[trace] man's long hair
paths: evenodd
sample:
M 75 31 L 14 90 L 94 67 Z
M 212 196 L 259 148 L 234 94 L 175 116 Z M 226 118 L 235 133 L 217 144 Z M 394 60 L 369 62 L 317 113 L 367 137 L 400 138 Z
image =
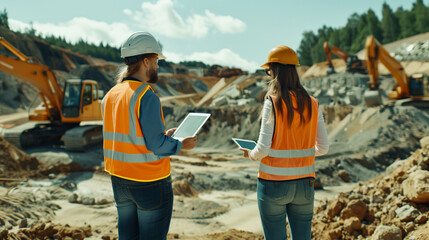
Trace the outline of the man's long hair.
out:
M 135 61 L 131 63 L 126 63 L 128 64 L 120 67 L 115 79 L 116 84 L 121 83 L 123 79 L 123 78 L 132 76 L 133 75 L 137 72 L 139 71 L 141 61 L 144 61 L 145 58 L 150 58 L 156 56 L 156 54 L 150 53 L 151 54 L 147 54 L 139 55 L 137 61 Z
M 301 84 L 295 65 L 290 65 L 278 63 L 269 63 L 272 79 L 269 84 L 268 89 L 266 96 L 267 98 L 271 95 L 276 97 L 274 103 L 278 108 L 279 116 L 283 116 L 283 110 L 282 100 L 286 103 L 287 119 L 289 127 L 291 127 L 294 117 L 294 113 L 296 109 L 300 115 L 300 124 L 307 122 L 311 119 L 312 115 L 312 102 L 310 96 L 305 89 Z M 293 107 L 292 97 L 296 97 L 297 108 Z M 304 113 L 305 109 L 308 109 L 308 118 L 304 117 Z M 274 113 L 272 111 L 272 118 Z

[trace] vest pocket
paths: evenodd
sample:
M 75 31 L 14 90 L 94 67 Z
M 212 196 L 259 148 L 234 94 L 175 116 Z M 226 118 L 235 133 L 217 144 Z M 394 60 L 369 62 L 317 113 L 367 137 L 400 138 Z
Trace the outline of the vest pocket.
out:
M 142 186 L 128 186 L 128 191 L 130 195 L 130 197 L 135 203 L 139 209 L 146 210 L 152 210 L 156 209 L 160 207 L 162 203 L 162 184 L 161 182 L 158 182 L 154 183 L 146 184 Z

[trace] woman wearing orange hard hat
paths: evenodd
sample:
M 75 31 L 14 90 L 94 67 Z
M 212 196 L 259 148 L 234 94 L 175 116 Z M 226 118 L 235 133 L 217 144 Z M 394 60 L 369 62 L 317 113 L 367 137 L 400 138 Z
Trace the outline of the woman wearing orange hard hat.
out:
M 294 50 L 287 46 L 282 45 L 272 48 L 268 55 L 268 61 L 261 66 L 271 78 L 262 113 L 261 129 L 256 147 L 252 150 L 240 149 L 244 152 L 244 156 L 254 161 L 260 161 L 257 186 L 258 206 L 266 240 L 281 239 L 287 239 L 286 228 L 286 219 L 287 219 L 292 239 L 311 239 L 311 226 L 314 203 L 315 156 L 326 154 L 329 148 L 329 144 L 323 116 L 319 108 L 318 101 L 309 95 L 301 84 L 296 68 L 299 64 L 298 56 Z

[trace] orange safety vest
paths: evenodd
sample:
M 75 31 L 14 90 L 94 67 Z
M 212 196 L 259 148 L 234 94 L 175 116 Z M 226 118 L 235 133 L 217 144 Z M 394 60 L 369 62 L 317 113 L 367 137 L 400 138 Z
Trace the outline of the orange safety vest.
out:
M 317 131 L 318 109 L 318 101 L 311 96 L 312 112 L 311 120 L 301 124 L 299 111 L 295 110 L 292 124 L 290 129 L 287 120 L 286 102 L 282 101 L 283 107 L 283 116 L 278 116 L 278 108 L 275 104 L 275 97 L 272 97 L 275 111 L 275 126 L 273 139 L 269 154 L 261 160 L 258 177 L 262 179 L 278 181 L 299 179 L 304 178 L 311 177 L 315 178 L 315 150 Z M 293 107 L 297 109 L 296 97 L 292 96 Z M 308 116 L 308 109 L 304 109 L 304 116 Z
M 102 102 L 103 108 L 103 146 L 105 166 L 105 170 L 112 175 L 131 180 L 145 182 L 154 181 L 168 177 L 171 169 L 170 164 L 170 157 L 160 156 L 156 155 L 147 149 L 139 119 L 140 106 L 142 97 L 149 90 L 153 91 L 150 86 L 141 82 L 127 80 L 115 86 L 107 93 Z M 161 116 L 165 126 L 163 113 L 161 107 Z

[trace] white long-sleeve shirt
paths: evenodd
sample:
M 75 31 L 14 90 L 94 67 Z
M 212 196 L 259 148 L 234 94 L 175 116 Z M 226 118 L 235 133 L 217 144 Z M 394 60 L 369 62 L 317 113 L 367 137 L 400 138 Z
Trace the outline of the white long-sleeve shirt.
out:
M 274 131 L 274 121 L 269 119 L 273 106 L 270 99 L 265 100 L 262 112 L 262 117 L 260 133 L 256 147 L 251 151 L 249 156 L 251 160 L 255 161 L 259 161 L 265 157 L 269 154 L 272 142 Z M 319 109 L 317 127 L 317 135 L 316 140 L 315 155 L 318 156 L 323 155 L 327 153 L 329 149 L 329 142 L 325 125 L 323 115 L 320 108 Z

